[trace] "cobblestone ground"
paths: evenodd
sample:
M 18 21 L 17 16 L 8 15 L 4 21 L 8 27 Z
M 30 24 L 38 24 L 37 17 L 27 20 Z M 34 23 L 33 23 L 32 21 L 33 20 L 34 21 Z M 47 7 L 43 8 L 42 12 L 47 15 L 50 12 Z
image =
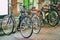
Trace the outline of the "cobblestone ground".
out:
M 0 40 L 60 40 L 60 25 L 55 26 L 57 27 L 52 27 L 44 25 L 44 27 L 42 27 L 40 33 L 38 34 L 34 34 L 33 32 L 33 34 L 30 38 L 26 39 L 28 38 L 23 38 L 19 32 L 17 32 L 14 34 L 13 34 L 6 36 L 7 35 L 3 36 L 0 36 Z

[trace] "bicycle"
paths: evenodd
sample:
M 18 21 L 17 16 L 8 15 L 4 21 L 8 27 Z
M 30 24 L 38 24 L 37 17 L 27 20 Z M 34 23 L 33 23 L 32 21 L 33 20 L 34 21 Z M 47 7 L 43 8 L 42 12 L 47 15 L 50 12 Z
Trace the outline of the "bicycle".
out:
M 13 7 L 11 8 L 11 14 L 10 15 L 7 15 L 7 17 L 3 19 L 3 21 L 2 21 L 2 28 L 5 34 L 8 35 L 11 34 L 14 30 L 15 26 L 17 30 L 21 32 L 21 34 L 24 38 L 29 38 L 32 34 L 33 32 L 32 22 L 31 22 L 31 19 L 29 18 L 29 16 L 26 15 L 23 15 L 23 12 L 25 14 L 25 10 L 24 11 L 22 10 L 20 11 L 21 14 L 18 19 L 19 20 L 18 26 L 16 27 L 15 23 L 16 24 L 16 22 L 14 16 L 13 16 L 13 9 L 16 4 L 19 4 L 20 7 L 22 5 L 22 3 L 19 3 L 19 2 L 14 4 L 14 5 L 11 4 L 12 6 L 11 7 Z M 7 25 L 10 25 L 11 22 L 12 27 L 10 26 L 11 27 L 11 29 Z M 10 29 L 10 32 L 6 32 L 6 29 L 7 29 L 7 31 L 8 31 L 8 29 Z M 8 18 L 4 24 L 5 19 Z M 24 8 L 23 6 L 22 6 Z M 9 20 L 11 20 L 9 21 Z M 18 28 L 19 27 L 19 29 Z M 28 32 L 30 32 L 28 33 Z M 5 25 L 4 25 L 5 24 Z M 3 25 L 4 25 L 4 26 Z M 5 27 L 5 28 L 4 27 Z M 7 28 L 6 27 L 7 27 Z M 6 29 L 5 29 L 6 28 Z M 20 29 L 20 30 L 19 30 Z
M 41 28 L 40 21 L 40 17 L 34 13 L 32 17 L 33 27 L 33 31 L 36 35 L 37 34 L 40 32 Z
M 51 7 L 53 6 L 47 5 L 46 5 L 43 7 L 42 8 L 40 11 L 41 15 L 40 13 L 41 19 L 42 17 L 41 23 L 46 23 L 53 27 L 55 27 L 58 23 L 58 19 L 59 21 L 58 15 L 56 10 Z M 43 21 L 42 22 L 42 20 L 43 20 Z
M 58 23 L 60 19 L 60 1 L 57 1 L 56 3 L 52 1 L 51 0 L 51 4 L 50 4 L 52 7 L 53 8 L 57 11 L 59 18 Z
M 32 22 L 33 26 L 33 33 L 38 34 L 39 33 L 41 29 L 40 20 L 40 16 L 35 12 L 38 12 L 34 10 L 36 10 L 35 7 L 32 7 L 32 8 L 28 10 L 28 12 L 30 16 L 30 19 L 31 17 L 33 24 Z M 32 5 L 31 3 L 29 6 Z

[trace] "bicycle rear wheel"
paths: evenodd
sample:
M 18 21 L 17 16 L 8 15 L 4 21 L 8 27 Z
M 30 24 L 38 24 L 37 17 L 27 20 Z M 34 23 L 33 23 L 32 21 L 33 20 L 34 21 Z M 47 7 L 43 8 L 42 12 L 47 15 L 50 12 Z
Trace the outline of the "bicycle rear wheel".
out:
M 58 15 L 56 11 L 51 11 L 51 12 L 48 17 L 49 17 L 49 25 L 53 26 L 54 27 L 57 25 L 59 20 Z
M 40 17 L 38 15 L 34 14 L 32 17 L 33 27 L 33 32 L 36 34 L 40 32 L 41 28 L 40 21 Z
M 7 35 L 11 34 L 13 30 L 13 21 L 9 16 L 5 16 L 2 21 L 2 26 L 3 32 Z
M 32 35 L 33 31 L 32 23 L 31 19 L 27 16 L 21 21 L 20 28 L 21 34 L 24 38 L 28 38 Z

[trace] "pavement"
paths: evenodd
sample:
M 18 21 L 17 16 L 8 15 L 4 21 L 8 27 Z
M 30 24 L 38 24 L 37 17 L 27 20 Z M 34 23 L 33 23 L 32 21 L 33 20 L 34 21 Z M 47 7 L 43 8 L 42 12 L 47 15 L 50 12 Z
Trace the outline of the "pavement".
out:
M 33 32 L 33 35 L 29 38 L 23 38 L 21 34 L 19 33 L 21 32 L 17 32 L 13 34 L 9 35 L 0 36 L 0 40 L 60 40 L 60 24 L 54 27 L 52 27 L 48 25 L 44 25 L 41 29 L 40 33 L 38 34 L 34 34 Z

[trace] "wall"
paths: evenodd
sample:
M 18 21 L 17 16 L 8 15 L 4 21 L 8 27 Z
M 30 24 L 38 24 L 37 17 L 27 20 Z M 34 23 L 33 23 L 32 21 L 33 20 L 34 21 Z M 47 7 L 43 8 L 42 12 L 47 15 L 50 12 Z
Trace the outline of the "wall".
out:
M 18 4 L 16 4 L 13 11 L 16 16 L 18 12 L 17 11 L 17 5 Z M 13 0 L 11 2 L 13 5 L 18 2 L 16 1 L 18 0 Z

